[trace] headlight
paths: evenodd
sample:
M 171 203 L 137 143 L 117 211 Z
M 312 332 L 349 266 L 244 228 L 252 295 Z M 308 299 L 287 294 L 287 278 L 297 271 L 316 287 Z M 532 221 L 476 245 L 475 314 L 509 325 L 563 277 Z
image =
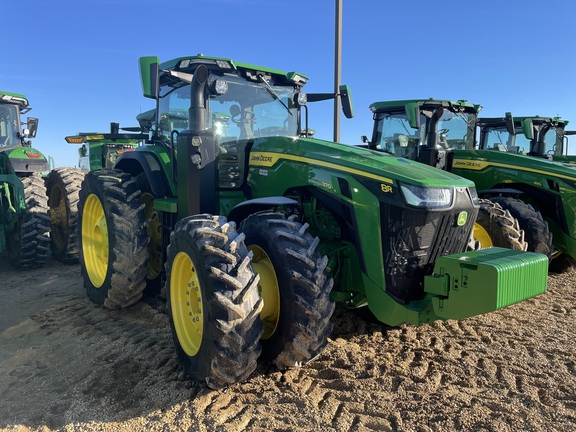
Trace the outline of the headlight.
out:
M 407 204 L 412 206 L 424 208 L 442 208 L 451 206 L 453 198 L 453 188 L 442 188 L 424 187 L 412 185 L 405 185 L 401 184 L 401 190 Z

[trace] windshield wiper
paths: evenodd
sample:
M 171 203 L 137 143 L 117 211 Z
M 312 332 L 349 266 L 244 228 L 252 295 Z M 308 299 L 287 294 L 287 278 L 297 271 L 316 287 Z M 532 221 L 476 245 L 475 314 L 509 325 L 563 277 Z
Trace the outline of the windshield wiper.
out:
M 280 98 L 274 90 L 266 80 L 262 74 L 258 75 L 258 76 L 262 83 L 264 83 L 266 87 L 266 89 L 273 98 L 278 101 L 286 108 L 287 112 L 291 115 L 293 115 L 289 108 Z

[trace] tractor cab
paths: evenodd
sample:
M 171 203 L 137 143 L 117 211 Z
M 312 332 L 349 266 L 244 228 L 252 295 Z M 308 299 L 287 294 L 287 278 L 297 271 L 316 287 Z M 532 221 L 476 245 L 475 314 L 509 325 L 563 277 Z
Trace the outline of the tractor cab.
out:
M 450 155 L 454 149 L 473 149 L 475 141 L 475 128 L 477 116 L 480 106 L 469 104 L 464 101 L 455 102 L 429 99 L 423 100 L 394 101 L 373 103 L 370 108 L 374 114 L 374 128 L 371 142 L 364 138 L 369 148 L 391 154 L 395 156 L 415 160 L 444 169 L 451 159 Z
M 565 131 L 568 122 L 558 117 L 545 117 L 535 116 L 515 117 L 511 118 L 479 118 L 478 123 L 480 133 L 479 140 L 479 148 L 483 150 L 488 149 L 494 149 L 513 153 L 539 157 L 552 160 L 565 154 L 565 148 L 564 144 L 567 139 Z M 512 130 L 510 130 L 509 122 L 512 122 Z
M 30 117 L 27 118 L 26 127 L 21 130 L 21 124 L 20 115 L 25 113 L 31 109 L 28 106 L 28 101 L 24 96 L 12 93 L 0 92 L 0 152 L 17 147 L 24 146 L 30 147 L 30 141 L 25 141 L 25 138 L 34 138 L 36 134 L 38 119 Z
M 200 206 L 217 214 L 217 198 L 214 194 L 215 190 L 238 194 L 237 204 L 247 198 L 243 193 L 248 175 L 249 155 L 254 144 L 279 137 L 294 139 L 310 136 L 306 103 L 334 98 L 339 94 L 306 94 L 301 91 L 308 79 L 305 75 L 255 66 L 226 59 L 198 55 L 173 60 L 160 64 L 156 57 L 142 57 L 140 63 L 144 95 L 156 99 L 156 108 L 139 116 L 140 125 L 151 125 L 151 144 L 161 144 L 170 149 L 172 164 L 172 176 L 179 189 L 177 196 L 188 196 L 191 185 L 203 185 L 202 190 L 206 192 L 204 201 L 201 194 L 192 194 L 179 209 L 180 217 L 199 212 Z M 340 86 L 344 114 L 348 117 L 353 116 L 348 87 Z

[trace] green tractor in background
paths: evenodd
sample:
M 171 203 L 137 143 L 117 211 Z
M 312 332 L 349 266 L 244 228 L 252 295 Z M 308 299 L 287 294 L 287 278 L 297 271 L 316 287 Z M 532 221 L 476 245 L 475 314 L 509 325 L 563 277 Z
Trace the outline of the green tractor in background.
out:
M 144 134 L 142 139 L 135 139 L 133 134 L 121 134 L 118 123 L 111 123 L 109 133 L 105 132 L 85 132 L 72 136 L 64 137 L 69 144 L 77 144 L 82 146 L 79 149 L 79 159 L 78 168 L 85 170 L 91 170 L 114 167 L 119 156 L 125 152 L 134 150 L 143 140 L 149 137 Z M 124 128 L 121 130 L 132 130 L 135 128 Z
M 480 197 L 489 199 L 511 214 L 517 221 L 524 232 L 529 251 L 542 253 L 552 258 L 551 269 L 555 271 L 563 271 L 572 265 L 572 258 L 576 258 L 576 218 L 574 202 L 576 195 L 576 170 L 565 164 L 505 151 L 506 142 L 492 149 L 476 148 L 476 129 L 479 124 L 478 116 L 481 106 L 465 102 L 429 99 L 379 102 L 370 105 L 375 121 L 373 135 L 368 147 L 419 161 L 451 172 L 471 180 L 475 183 Z M 513 123 L 504 121 L 503 128 L 514 132 Z M 488 229 L 488 245 L 497 233 Z
M 478 148 L 482 150 L 490 149 L 537 157 L 572 164 L 576 163 L 576 155 L 568 155 L 568 136 L 573 135 L 575 131 L 566 131 L 568 121 L 558 117 L 527 116 L 519 117 L 507 113 L 505 117 L 497 118 L 478 118 L 479 134 Z
M 49 163 L 44 155 L 31 147 L 30 139 L 36 136 L 38 118 L 28 117 L 26 122 L 21 122 L 21 115 L 29 111 L 29 102 L 23 95 L 0 91 L 0 253 L 7 252 L 8 260 L 16 267 L 31 268 L 43 265 L 49 255 L 50 247 L 49 226 L 46 191 L 41 173 L 49 170 Z M 24 123 L 27 128 L 21 128 Z
M 81 270 L 89 298 L 109 308 L 129 307 L 140 299 L 148 281 L 164 277 L 170 326 L 179 362 L 189 375 L 213 388 L 223 388 L 249 376 L 260 358 L 281 369 L 303 365 L 318 355 L 327 344 L 336 300 L 351 308 L 367 306 L 379 321 L 393 326 L 405 323 L 419 325 L 436 320 L 459 319 L 493 311 L 545 292 L 548 261 L 545 255 L 500 248 L 466 251 L 479 207 L 473 182 L 424 165 L 371 150 L 312 138 L 308 132 L 308 103 L 340 96 L 346 117 L 353 116 L 348 88 L 341 85 L 340 94 L 306 94 L 301 90 L 309 79 L 304 75 L 199 54 L 160 63 L 156 57 L 141 57 L 140 67 L 144 96 L 155 100 L 156 108 L 139 116 L 141 134 L 150 134 L 145 144 L 120 156 L 114 168 L 87 172 L 80 193 L 78 220 Z
M 79 159 L 78 168 L 63 167 L 51 170 L 46 180 L 49 199 L 50 224 L 52 241 L 51 245 L 54 258 L 65 263 L 73 263 L 78 262 L 79 254 L 77 236 L 77 208 L 81 184 L 87 171 L 96 169 L 111 168 L 122 153 L 133 150 L 138 146 L 139 140 L 132 138 L 124 138 L 119 132 L 119 124 L 111 123 L 111 133 L 93 132 L 83 133 L 65 138 L 68 143 L 82 145 L 79 149 Z

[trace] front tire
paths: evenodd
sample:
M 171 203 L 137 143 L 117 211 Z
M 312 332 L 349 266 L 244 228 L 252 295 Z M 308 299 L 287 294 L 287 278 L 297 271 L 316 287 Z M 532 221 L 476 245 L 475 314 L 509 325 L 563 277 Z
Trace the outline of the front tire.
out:
M 182 368 L 192 377 L 214 389 L 224 388 L 246 378 L 255 370 L 261 349 L 259 343 L 262 332 L 262 324 L 259 318 L 262 302 L 257 289 L 258 276 L 254 273 L 250 265 L 250 256 L 243 242 L 244 236 L 236 232 L 234 223 L 227 223 L 224 217 L 205 215 L 200 215 L 186 218 L 177 223 L 170 237 L 170 243 L 167 249 L 167 302 L 170 326 L 177 355 Z
M 148 251 L 147 246 L 149 240 L 146 233 L 146 223 L 144 215 L 144 206 L 139 199 L 141 194 L 135 178 L 119 170 L 105 170 L 87 172 L 80 191 L 78 209 L 78 233 L 81 265 L 84 282 L 89 298 L 96 303 L 111 309 L 128 307 L 139 300 L 146 285 Z
M 65 263 L 72 263 L 77 262 L 79 257 L 77 233 L 77 223 L 79 192 L 86 171 L 72 168 L 59 168 L 51 170 L 46 181 L 46 185 L 48 193 L 48 201 L 50 220 L 51 242 L 52 254 L 56 260 Z
M 264 308 L 261 316 L 265 329 L 261 342 L 263 351 L 262 358 L 267 361 L 272 361 L 280 370 L 305 364 L 318 355 L 325 347 L 333 326 L 331 319 L 335 306 L 329 295 L 334 282 L 328 273 L 326 256 L 321 256 L 317 249 L 319 240 L 313 237 L 307 232 L 308 224 L 303 225 L 282 213 L 269 212 L 253 214 L 243 221 L 240 229 L 246 236 L 246 245 L 254 254 L 252 264 L 255 270 L 260 276 L 259 290 L 264 300 Z
M 495 246 L 510 249 L 525 251 L 527 250 L 528 245 L 524 238 L 524 232 L 522 231 L 518 222 L 509 212 L 501 207 L 498 203 L 485 199 L 480 199 L 480 208 L 476 222 L 475 221 L 473 236 L 475 241 L 479 244 L 479 248 L 485 248 Z

